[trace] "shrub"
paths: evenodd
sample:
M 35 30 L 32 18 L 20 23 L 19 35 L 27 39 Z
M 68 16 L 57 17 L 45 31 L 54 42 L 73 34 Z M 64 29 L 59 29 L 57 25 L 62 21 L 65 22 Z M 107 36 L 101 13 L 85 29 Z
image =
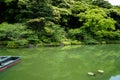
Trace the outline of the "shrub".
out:
M 59 26 L 61 25 L 57 25 L 51 22 L 47 22 L 45 25 L 44 30 L 42 32 L 38 32 L 42 34 L 40 38 L 40 40 L 41 40 L 47 43 L 54 42 L 61 42 L 65 40 L 66 38 L 66 34 L 63 28 L 61 27 Z
M 35 36 L 34 32 L 28 29 L 26 29 L 26 26 L 22 24 L 13 24 L 3 23 L 1 24 L 0 25 L 0 42 L 1 40 L 2 44 L 8 46 L 6 47 L 11 47 L 11 48 L 15 47 L 24 46 L 30 43 L 34 43 L 33 44 L 37 41 L 38 41 L 38 40 L 37 36 Z M 32 41 L 34 42 L 31 42 Z

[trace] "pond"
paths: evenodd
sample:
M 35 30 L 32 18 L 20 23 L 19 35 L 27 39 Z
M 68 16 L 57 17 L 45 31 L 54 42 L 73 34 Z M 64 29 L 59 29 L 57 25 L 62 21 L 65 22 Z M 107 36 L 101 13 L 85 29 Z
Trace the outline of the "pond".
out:
M 0 55 L 3 56 L 11 55 L 12 56 L 21 56 L 22 60 L 20 63 L 5 70 L 1 72 L 0 73 L 0 80 L 111 80 L 110 78 L 115 75 L 119 75 L 120 73 L 120 64 L 119 66 L 120 58 L 120 45 L 118 44 L 110 44 L 108 45 L 88 45 L 74 46 L 56 47 L 44 47 L 38 48 L 20 49 L 0 49 Z M 96 74 L 95 76 L 90 76 L 86 73 L 91 72 L 97 73 Z M 102 74 L 98 73 L 97 70 L 104 70 L 104 73 Z

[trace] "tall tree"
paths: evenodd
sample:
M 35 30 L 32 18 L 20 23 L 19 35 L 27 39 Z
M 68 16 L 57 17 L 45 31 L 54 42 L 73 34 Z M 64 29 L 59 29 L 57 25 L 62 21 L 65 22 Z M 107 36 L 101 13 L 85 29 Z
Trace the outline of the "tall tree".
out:
M 32 18 L 45 17 L 46 19 L 50 19 L 50 18 L 52 15 L 52 9 L 50 5 L 50 0 L 29 0 L 27 4 L 25 5 L 27 6 L 25 10 L 23 10 L 24 17 L 26 17 L 30 19 Z
M 111 8 L 112 6 L 108 1 L 104 0 L 93 0 L 92 4 L 93 2 L 93 5 L 96 5 L 100 7 L 107 8 Z
M 4 1 L 0 0 L 0 22 L 7 21 L 8 22 L 12 22 L 10 23 L 16 22 L 16 14 L 17 16 L 20 12 L 20 9 L 17 4 L 18 2 L 18 0 L 2 0 Z

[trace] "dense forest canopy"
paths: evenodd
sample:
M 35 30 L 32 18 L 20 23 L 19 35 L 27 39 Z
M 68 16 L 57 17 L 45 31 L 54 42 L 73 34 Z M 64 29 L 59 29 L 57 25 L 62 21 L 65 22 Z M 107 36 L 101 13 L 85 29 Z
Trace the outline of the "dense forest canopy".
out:
M 104 43 L 109 43 L 113 42 L 116 43 L 120 43 L 120 6 L 112 6 L 108 1 L 104 0 L 0 0 L 0 45 L 2 46 L 6 46 L 12 48 L 14 48 L 22 46 L 26 46 L 30 44 L 38 45 L 43 45 L 48 44 L 52 45 L 69 44 L 78 44 L 85 43 L 83 44 Z

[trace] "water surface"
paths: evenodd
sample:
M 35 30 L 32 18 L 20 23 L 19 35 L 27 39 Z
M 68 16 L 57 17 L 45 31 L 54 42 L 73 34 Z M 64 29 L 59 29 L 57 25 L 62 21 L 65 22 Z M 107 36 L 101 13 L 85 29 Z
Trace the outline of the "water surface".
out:
M 117 76 L 113 76 L 109 79 L 112 80 L 120 80 L 120 75 L 115 75 Z
M 90 45 L 74 46 L 56 47 L 48 47 L 40 48 L 22 49 L 0 49 L 0 55 L 3 56 L 7 55 L 16 56 L 20 56 L 22 57 L 22 61 L 18 64 L 2 72 L 0 72 L 0 80 L 109 80 L 111 76 L 120 74 L 120 64 L 119 66 L 120 58 L 120 47 L 119 43 L 118 45 L 111 44 L 109 45 Z M 92 72 L 96 73 L 96 76 L 90 76 L 86 73 L 88 72 Z M 104 72 L 103 74 L 97 73 L 98 68 L 99 69 L 104 70 Z

